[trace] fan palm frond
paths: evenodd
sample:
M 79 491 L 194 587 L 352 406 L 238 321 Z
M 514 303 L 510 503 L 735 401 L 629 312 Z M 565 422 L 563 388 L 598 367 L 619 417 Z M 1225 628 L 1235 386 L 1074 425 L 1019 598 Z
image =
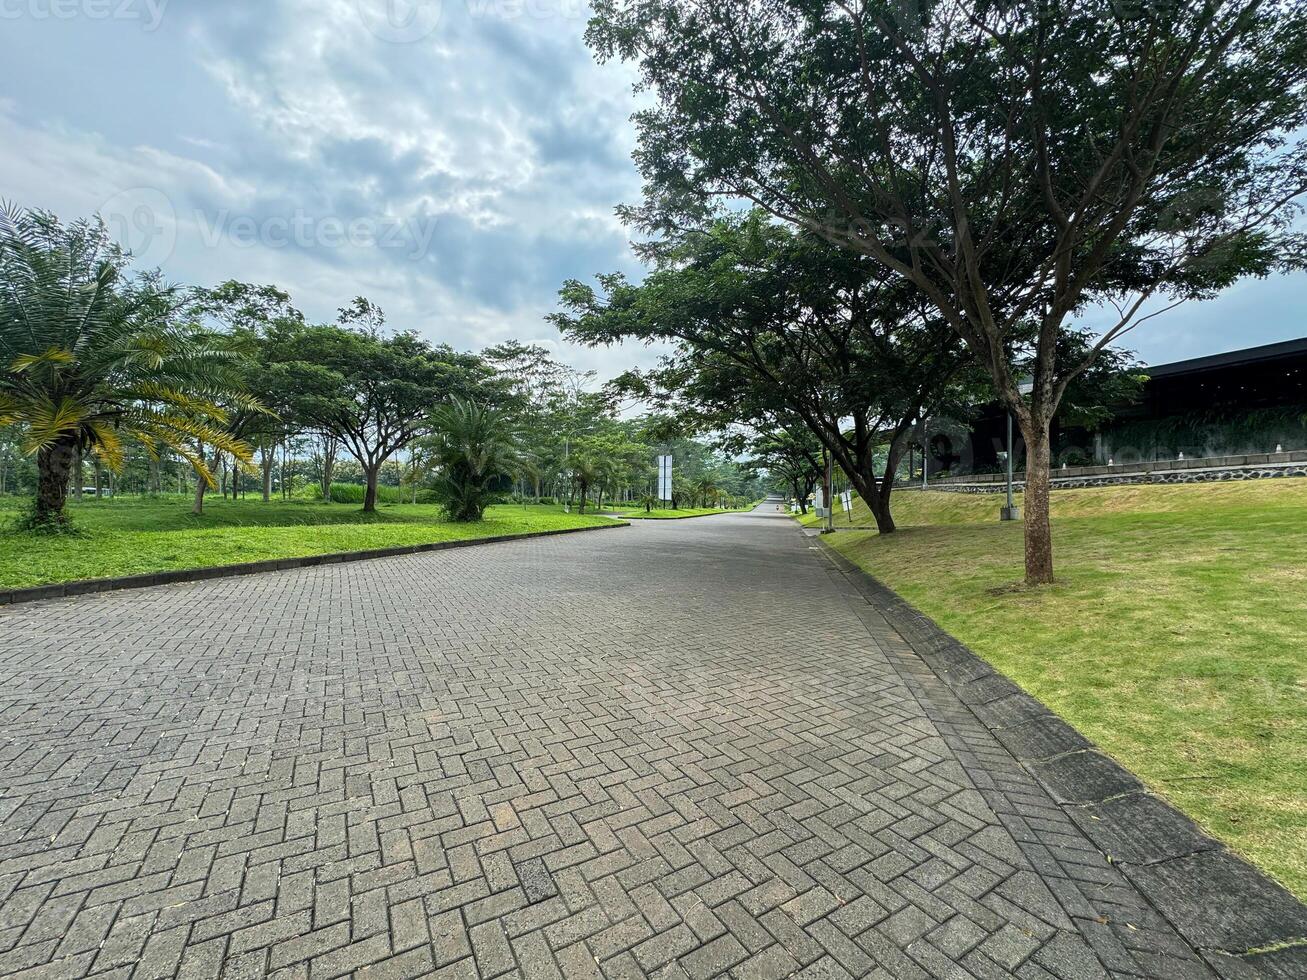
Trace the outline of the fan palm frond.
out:
M 422 442 L 437 472 L 433 488 L 438 501 L 453 520 L 480 521 L 486 508 L 501 496 L 494 488 L 501 479 L 515 475 L 520 470 L 522 457 L 515 435 L 507 419 L 502 413 L 470 401 L 455 398 L 431 414 L 430 422 L 433 434 Z
M 24 429 L 24 450 L 36 454 L 43 477 L 36 511 L 61 523 L 69 457 L 76 451 L 91 451 L 112 470 L 122 466 L 125 438 L 136 439 L 152 454 L 165 445 L 191 464 L 210 485 L 213 477 L 193 444 L 198 440 L 232 456 L 241 467 L 252 466 L 252 450 L 226 429 L 232 412 L 267 412 L 245 389 L 242 368 L 246 354 L 238 341 L 177 320 L 182 301 L 178 291 L 149 276 L 126 279 L 126 257 L 99 220 L 62 225 L 53 215 L 0 203 L 0 365 L 0 424 L 17 424 Z

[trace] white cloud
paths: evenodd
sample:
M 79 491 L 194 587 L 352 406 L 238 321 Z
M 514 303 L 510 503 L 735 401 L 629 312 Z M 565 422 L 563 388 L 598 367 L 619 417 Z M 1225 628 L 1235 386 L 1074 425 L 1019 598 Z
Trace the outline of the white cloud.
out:
M 595 65 L 580 42 L 584 10 L 505 0 L 445 0 L 436 29 L 415 43 L 397 44 L 378 38 L 361 12 L 389 0 L 272 0 L 174 9 L 160 33 L 133 43 L 186 47 L 186 75 L 158 81 L 192 91 L 209 112 L 149 115 L 148 140 L 139 139 L 141 117 L 152 107 L 123 104 L 120 117 L 98 118 L 95 132 L 25 112 L 24 99 L 0 100 L 0 186 L 5 196 L 73 218 L 101 210 L 129 245 L 175 280 L 203 285 L 231 278 L 282 284 L 311 317 L 328 318 L 355 294 L 366 294 L 387 309 L 391 326 L 417 329 L 433 339 L 472 349 L 512 336 L 554 343 L 572 359 L 610 375 L 653 356 L 645 351 L 579 351 L 564 345 L 544 320 L 564 279 L 637 266 L 611 208 L 638 195 L 638 180 L 628 158 L 633 138 L 627 69 Z M 122 54 L 93 45 L 76 56 L 88 74 Z M 376 236 L 397 231 L 397 247 L 381 247 L 338 232 L 358 225 Z M 73 77 L 64 98 L 78 97 Z

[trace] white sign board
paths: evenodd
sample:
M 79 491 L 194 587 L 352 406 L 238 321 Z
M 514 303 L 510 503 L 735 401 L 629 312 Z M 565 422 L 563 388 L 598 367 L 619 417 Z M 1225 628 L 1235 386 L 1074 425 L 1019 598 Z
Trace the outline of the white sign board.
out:
M 673 459 L 671 455 L 658 456 L 658 500 L 671 501 L 673 496 L 672 485 Z
M 818 488 L 815 492 L 814 506 L 819 512 L 822 511 L 825 505 L 823 488 Z
M 844 490 L 840 496 L 843 509 L 846 513 L 850 512 L 852 508 L 852 497 L 851 490 Z

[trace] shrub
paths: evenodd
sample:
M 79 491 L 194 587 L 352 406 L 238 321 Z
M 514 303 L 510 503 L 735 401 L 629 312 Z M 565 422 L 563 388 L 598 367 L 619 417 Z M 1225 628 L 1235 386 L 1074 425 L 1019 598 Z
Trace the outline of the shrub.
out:
M 423 441 L 438 469 L 434 489 L 440 504 L 452 520 L 468 522 L 481 520 L 486 507 L 503 498 L 499 485 L 520 467 L 520 457 L 513 434 L 503 414 L 473 402 L 454 398 L 431 415 L 433 434 Z

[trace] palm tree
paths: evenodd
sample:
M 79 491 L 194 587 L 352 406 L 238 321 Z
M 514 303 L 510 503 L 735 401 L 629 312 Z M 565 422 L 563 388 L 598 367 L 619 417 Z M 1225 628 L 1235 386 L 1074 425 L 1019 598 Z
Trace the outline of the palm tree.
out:
M 38 490 L 29 525 L 53 530 L 67 526 L 65 505 L 73 461 L 90 452 L 112 470 L 122 467 L 124 439 L 137 439 L 155 460 L 164 447 L 187 461 L 210 486 L 214 476 L 194 446 L 197 441 L 213 445 L 248 466 L 251 450 L 224 431 L 225 414 L 218 399 L 254 401 L 239 391 L 239 354 L 219 335 L 175 323 L 176 291 L 160 285 L 156 275 L 125 279 L 126 254 L 109 240 L 103 221 L 80 221 L 65 228 L 54 215 L 0 203 L 0 425 L 17 424 L 23 429 L 22 449 L 37 458 Z
M 605 477 L 606 469 L 604 464 L 593 457 L 585 455 L 573 456 L 572 465 L 573 479 L 579 490 L 580 503 L 579 512 L 584 514 L 587 496 L 591 488 L 600 483 Z
M 499 497 L 494 485 L 502 479 L 516 474 L 522 461 L 514 434 L 503 413 L 480 405 L 473 401 L 453 398 L 450 403 L 436 410 L 431 417 L 432 434 L 422 441 L 422 447 L 430 451 L 430 462 L 439 470 L 433 487 L 437 500 L 453 520 L 468 522 L 481 520 L 486 508 Z
M 519 478 L 522 482 L 522 497 L 526 496 L 526 483 L 530 484 L 533 490 L 533 503 L 540 503 L 541 485 L 544 473 L 541 460 L 538 454 L 531 452 L 523 452 L 520 457 L 518 470 Z
M 718 490 L 713 481 L 710 477 L 703 477 L 696 483 L 694 488 L 699 497 L 701 506 L 707 507 L 709 499 L 718 494 Z

